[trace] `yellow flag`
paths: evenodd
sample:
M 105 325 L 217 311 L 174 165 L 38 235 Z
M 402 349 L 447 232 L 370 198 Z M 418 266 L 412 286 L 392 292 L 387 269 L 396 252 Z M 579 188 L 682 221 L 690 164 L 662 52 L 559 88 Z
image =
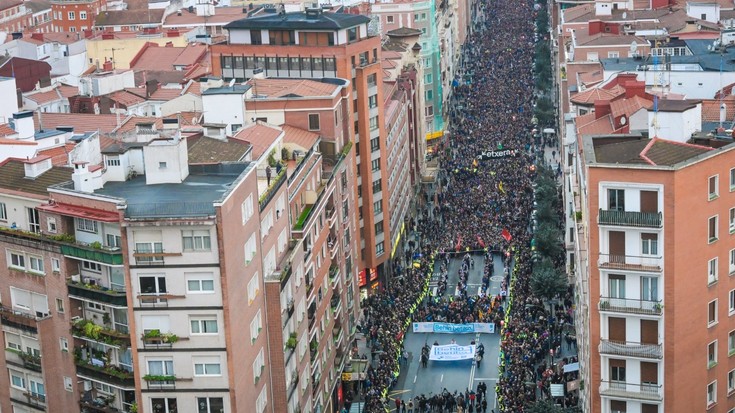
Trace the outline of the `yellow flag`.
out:
M 498 184 L 498 189 L 504 194 L 506 193 L 504 189 L 502 181 Z

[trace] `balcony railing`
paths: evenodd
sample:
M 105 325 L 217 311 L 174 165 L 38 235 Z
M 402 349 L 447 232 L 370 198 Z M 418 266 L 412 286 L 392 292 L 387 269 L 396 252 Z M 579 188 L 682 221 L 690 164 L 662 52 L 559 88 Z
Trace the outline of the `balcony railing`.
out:
M 90 364 L 83 360 L 79 359 L 76 361 L 77 367 L 77 374 L 99 381 L 112 384 L 124 388 L 134 388 L 135 385 L 133 373 L 117 367 L 111 366 L 101 366 Z
M 93 261 L 111 265 L 123 265 L 123 258 L 122 251 L 118 248 L 105 248 L 105 247 L 98 249 L 90 246 L 61 244 L 61 251 L 63 255 L 77 258 L 89 261 Z
M 129 333 L 123 332 L 98 325 L 91 320 L 81 319 L 72 322 L 72 335 L 86 341 L 91 341 L 113 347 L 126 348 L 130 346 L 131 342 Z
M 28 314 L 13 310 L 11 308 L 0 306 L 0 323 L 4 325 L 22 330 L 29 333 L 36 334 L 38 333 L 37 326 L 37 318 Z
M 259 198 L 259 210 L 262 211 L 267 206 L 270 201 L 275 195 L 286 180 L 286 172 L 287 168 L 283 167 L 280 173 L 278 173 L 273 181 L 272 181 L 270 186 L 266 190 Z
M 662 385 L 658 384 L 636 384 L 624 382 L 612 381 L 602 381 L 600 385 L 600 394 L 604 396 L 623 398 L 628 398 L 644 400 L 657 401 L 662 400 Z
M 598 264 L 601 269 L 626 270 L 634 271 L 657 272 L 662 272 L 662 258 L 659 256 L 641 256 L 629 255 L 607 254 L 600 253 Z
M 657 315 L 661 315 L 663 307 L 660 301 L 653 301 L 634 299 L 607 297 L 601 297 L 598 306 L 600 311 L 608 311 L 634 314 Z
M 650 344 L 634 342 L 629 342 L 612 340 L 602 339 L 599 346 L 599 353 L 604 354 L 631 357 L 658 359 L 662 359 L 662 348 L 661 344 Z
M 648 228 L 662 228 L 662 213 L 623 211 L 599 209 L 598 224 L 603 225 L 622 226 Z
M 108 305 L 119 307 L 127 307 L 127 299 L 125 291 L 112 290 L 101 286 L 72 281 L 68 281 L 67 284 L 68 292 L 70 296 L 79 298 L 85 300 L 89 300 Z

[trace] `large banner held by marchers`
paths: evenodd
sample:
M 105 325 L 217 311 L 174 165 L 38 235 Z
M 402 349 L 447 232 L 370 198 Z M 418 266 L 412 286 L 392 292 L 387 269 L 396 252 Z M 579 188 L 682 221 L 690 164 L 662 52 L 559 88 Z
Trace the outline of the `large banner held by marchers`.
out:
M 463 346 L 453 344 L 448 345 L 434 345 L 431 349 L 429 360 L 436 361 L 450 361 L 474 359 L 475 355 L 475 345 Z
M 435 322 L 414 322 L 412 324 L 414 333 L 454 333 L 458 334 L 481 333 L 493 334 L 496 326 L 492 323 L 474 323 L 458 324 Z
M 480 160 L 485 160 L 500 159 L 508 157 L 514 157 L 518 155 L 519 151 L 517 150 L 499 150 L 495 151 L 489 150 L 480 153 L 476 158 Z

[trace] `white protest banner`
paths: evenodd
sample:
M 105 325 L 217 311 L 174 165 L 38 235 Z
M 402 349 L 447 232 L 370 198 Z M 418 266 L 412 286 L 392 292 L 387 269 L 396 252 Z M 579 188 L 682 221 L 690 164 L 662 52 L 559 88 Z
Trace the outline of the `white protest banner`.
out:
M 494 333 L 495 327 L 494 323 L 475 323 L 457 324 L 434 322 L 413 322 L 412 327 L 414 333 L 451 333 L 455 334 L 472 333 Z
M 432 346 L 429 359 L 435 361 L 451 361 L 473 359 L 475 355 L 475 345 L 461 346 L 454 344 L 448 345 L 439 345 Z

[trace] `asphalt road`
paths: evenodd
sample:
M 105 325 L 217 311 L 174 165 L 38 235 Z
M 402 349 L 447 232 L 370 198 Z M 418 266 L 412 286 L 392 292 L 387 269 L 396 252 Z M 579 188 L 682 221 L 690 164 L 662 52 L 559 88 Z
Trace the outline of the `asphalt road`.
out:
M 399 397 L 404 400 L 424 394 L 425 396 L 440 393 L 444 390 L 463 392 L 469 388 L 476 389 L 479 382 L 484 381 L 488 388 L 488 411 L 496 405 L 494 389 L 498 376 L 499 334 L 455 334 L 413 333 L 410 329 L 403 343 L 410 356 L 407 365 L 402 366 L 397 385 L 390 393 L 391 400 Z M 474 338 L 485 345 L 485 357 L 479 365 L 470 360 L 445 362 L 429 361 L 427 368 L 421 367 L 420 360 L 421 349 L 427 342 L 430 346 L 436 341 L 440 344 L 449 344 L 453 338 L 459 345 L 469 345 Z M 468 279 L 468 290 L 471 295 L 476 295 L 481 285 L 482 273 L 485 258 L 475 254 L 475 264 Z M 448 288 L 444 296 L 454 294 L 458 278 L 457 274 L 463 254 L 458 254 L 450 262 Z M 489 294 L 499 294 L 503 271 L 503 264 L 499 255 L 494 255 L 495 276 L 491 280 Z M 436 273 L 430 285 L 434 286 L 436 277 Z M 392 411 L 396 410 L 391 402 Z M 435 271 L 439 271 L 438 265 Z

